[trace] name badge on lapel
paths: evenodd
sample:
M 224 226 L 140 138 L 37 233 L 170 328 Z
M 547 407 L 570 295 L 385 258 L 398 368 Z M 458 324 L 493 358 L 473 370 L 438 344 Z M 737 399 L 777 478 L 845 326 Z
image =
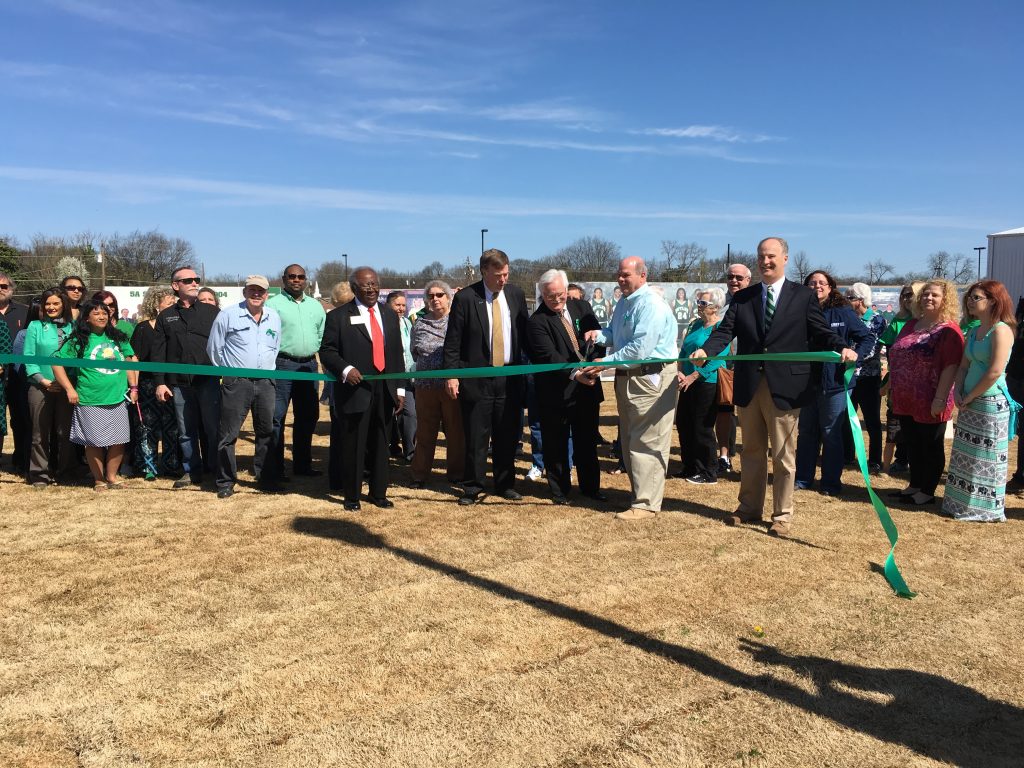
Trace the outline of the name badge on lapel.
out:
M 355 315 L 350 318 L 351 325 L 366 325 L 366 319 L 361 315 Z

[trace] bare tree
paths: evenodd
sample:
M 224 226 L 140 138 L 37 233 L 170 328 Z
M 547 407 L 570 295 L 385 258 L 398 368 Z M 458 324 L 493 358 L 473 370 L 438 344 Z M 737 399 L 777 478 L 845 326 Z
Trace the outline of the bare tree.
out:
M 137 230 L 126 235 L 115 234 L 103 243 L 103 250 L 108 262 L 107 282 L 114 285 L 151 284 L 162 284 L 167 282 L 174 271 L 190 264 L 196 256 L 190 242 L 181 238 L 170 238 L 155 230 L 143 233 Z
M 346 278 L 345 262 L 338 260 L 328 260 L 320 264 L 313 272 L 312 279 L 320 283 L 321 291 L 327 290 Z
M 972 260 L 962 253 L 952 254 L 945 251 L 939 251 L 928 256 L 928 267 L 931 277 L 938 277 L 947 279 L 958 284 L 967 283 L 974 279 L 975 269 Z
M 562 248 L 546 260 L 552 265 L 570 272 L 573 279 L 602 278 L 614 274 L 621 256 L 621 249 L 616 243 L 598 237 L 588 236 L 579 239 L 568 246 Z
M 887 279 L 892 279 L 896 276 L 894 266 L 879 259 L 867 263 L 864 266 L 868 283 L 874 285 L 883 283 Z
M 805 251 L 801 250 L 792 255 L 791 261 L 793 272 L 790 276 L 792 280 L 802 283 L 815 269 L 811 264 L 810 260 Z
M 705 263 L 707 259 L 707 249 L 695 242 L 682 243 L 672 240 L 661 240 L 661 251 L 664 272 L 670 272 L 688 277 L 696 277 L 697 272 L 706 272 L 708 268 Z

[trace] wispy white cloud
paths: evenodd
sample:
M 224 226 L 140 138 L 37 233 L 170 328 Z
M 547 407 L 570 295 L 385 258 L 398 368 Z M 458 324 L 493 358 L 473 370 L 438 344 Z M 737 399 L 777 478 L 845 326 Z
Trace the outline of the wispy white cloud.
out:
M 188 35 L 193 36 L 206 36 L 212 34 L 215 27 L 237 20 L 234 16 L 219 9 L 217 4 L 196 4 L 175 0 L 148 0 L 142 3 L 131 0 L 45 0 L 45 4 L 56 10 L 102 25 L 140 33 L 168 36 Z
M 536 122 L 547 123 L 566 123 L 570 124 L 596 122 L 605 119 L 604 115 L 598 111 L 561 102 L 553 102 L 549 101 L 485 107 L 477 110 L 477 114 L 498 121 Z
M 194 203 L 210 205 L 271 207 L 278 206 L 401 213 L 416 215 L 479 215 L 522 217 L 566 217 L 596 219 L 629 219 L 681 221 L 703 223 L 751 223 L 781 225 L 819 224 L 842 226 L 988 231 L 997 225 L 992 222 L 936 213 L 904 212 L 792 210 L 768 208 L 760 209 L 725 203 L 706 208 L 690 208 L 663 206 L 620 205 L 581 200 L 556 200 L 425 194 L 390 193 L 329 187 L 299 186 L 218 180 L 184 176 L 100 172 L 53 168 L 0 166 L 0 178 L 25 184 L 45 184 L 69 189 L 80 188 L 100 190 L 120 200 L 139 202 L 180 197 Z
M 709 125 L 691 125 L 686 127 L 676 128 L 655 128 L 632 130 L 631 134 L 688 139 L 707 139 L 712 141 L 730 143 L 759 143 L 777 141 L 782 141 L 782 138 L 764 134 L 744 132 L 727 126 Z

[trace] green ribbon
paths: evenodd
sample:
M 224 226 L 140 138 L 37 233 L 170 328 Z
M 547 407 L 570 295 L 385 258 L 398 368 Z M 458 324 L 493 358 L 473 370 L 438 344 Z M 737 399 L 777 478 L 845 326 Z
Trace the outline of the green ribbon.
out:
M 223 367 L 207 365 L 144 362 L 0 354 L 0 365 L 9 363 L 84 368 L 112 368 L 154 373 L 250 378 L 326 381 L 338 381 L 332 374 L 324 373 Z M 858 461 L 872 505 L 891 546 L 882 571 L 886 579 L 899 597 L 912 598 L 916 595 L 907 586 L 895 562 L 895 550 L 898 539 L 898 531 L 886 507 L 872 487 L 865 448 L 859 420 L 850 397 L 850 387 L 855 367 L 853 363 L 845 363 L 846 405 Z M 364 375 L 362 380 L 455 379 L 503 377 L 560 371 L 589 367 L 615 367 L 623 365 L 617 361 L 573 362 L 469 368 L 371 374 Z M 721 355 L 707 359 L 719 361 L 818 362 L 841 363 L 840 353 L 826 352 L 777 353 L 753 355 Z M 628 363 L 631 367 L 652 364 L 669 364 L 678 362 L 677 358 L 651 358 Z

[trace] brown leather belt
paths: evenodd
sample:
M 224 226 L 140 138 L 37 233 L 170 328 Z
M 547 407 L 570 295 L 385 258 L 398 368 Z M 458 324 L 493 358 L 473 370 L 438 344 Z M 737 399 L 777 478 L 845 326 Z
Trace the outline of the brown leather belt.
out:
M 616 377 L 627 377 L 643 375 L 661 374 L 669 364 L 659 364 L 646 364 L 639 367 L 627 369 L 616 369 L 615 373 Z

